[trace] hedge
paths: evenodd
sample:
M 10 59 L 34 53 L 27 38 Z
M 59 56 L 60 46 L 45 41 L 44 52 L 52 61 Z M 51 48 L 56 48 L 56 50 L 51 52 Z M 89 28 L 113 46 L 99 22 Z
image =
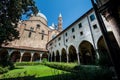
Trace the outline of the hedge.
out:
M 42 64 L 39 62 L 17 62 L 16 61 L 15 66 L 29 66 L 38 65 Z
M 112 77 L 114 77 L 114 74 L 109 68 L 105 67 L 104 68 L 99 66 L 89 65 L 75 65 L 77 64 L 73 65 L 70 65 L 66 63 L 52 63 L 54 62 L 50 63 L 46 62 L 48 63 L 45 63 L 44 65 L 54 68 L 62 70 L 71 72 L 72 79 L 75 80 L 113 80 Z

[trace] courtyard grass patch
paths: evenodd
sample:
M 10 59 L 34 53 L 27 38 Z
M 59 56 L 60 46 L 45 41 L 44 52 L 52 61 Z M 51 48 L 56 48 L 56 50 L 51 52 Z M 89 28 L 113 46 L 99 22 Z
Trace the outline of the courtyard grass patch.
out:
M 47 78 L 51 76 L 56 76 L 64 73 L 68 73 L 68 72 L 60 70 L 55 69 L 42 65 L 37 65 L 33 66 L 15 66 L 17 67 L 13 70 L 10 70 L 10 71 L 0 76 L 0 79 L 8 79 L 9 80 L 10 78 L 14 78 L 12 79 L 14 80 L 14 79 L 20 77 L 18 78 L 27 76 L 30 77 L 28 76 L 33 76 L 34 78 L 34 80 L 35 80 L 41 77 L 41 78 L 45 78 L 46 76 L 46 80 L 50 80 L 48 79 Z

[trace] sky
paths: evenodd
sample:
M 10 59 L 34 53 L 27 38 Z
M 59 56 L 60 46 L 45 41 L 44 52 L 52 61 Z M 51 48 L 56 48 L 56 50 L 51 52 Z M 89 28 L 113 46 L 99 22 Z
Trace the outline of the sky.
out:
M 60 13 L 62 14 L 63 22 L 63 29 L 67 28 L 67 27 L 75 21 L 86 12 L 90 9 L 92 8 L 92 4 L 91 4 L 90 0 L 34 0 L 36 5 L 40 12 L 44 14 L 47 18 L 48 22 L 48 26 L 52 25 L 53 22 L 56 26 L 58 23 L 58 17 Z

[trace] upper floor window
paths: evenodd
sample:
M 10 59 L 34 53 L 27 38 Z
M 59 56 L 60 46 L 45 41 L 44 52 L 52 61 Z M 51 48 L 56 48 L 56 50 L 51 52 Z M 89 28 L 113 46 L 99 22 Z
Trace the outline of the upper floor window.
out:
M 80 29 L 82 27 L 82 23 L 80 23 L 78 25 Z
M 73 39 L 75 39 L 75 35 L 73 35 Z
M 33 27 L 30 27 L 29 33 L 28 37 L 30 38 L 34 29 Z
M 95 15 L 93 13 L 91 16 L 90 14 L 90 19 L 91 21 L 95 20 Z
M 60 42 L 59 45 L 60 47 Z
M 81 30 L 80 35 L 83 35 L 83 31 L 82 32 Z
M 66 42 L 68 42 L 68 39 L 66 39 Z
M 67 32 L 65 34 L 67 37 Z
M 58 40 L 59 42 L 61 39 L 61 37 L 59 37 Z
M 73 27 L 72 30 L 73 33 L 75 31 Z
M 37 23 L 36 28 L 40 28 L 40 25 L 38 24 Z
M 44 30 L 42 30 L 42 35 L 41 40 L 45 39 L 44 38 Z
M 94 24 L 93 27 L 95 29 L 97 29 L 97 24 Z
M 49 46 L 50 46 L 54 43 L 50 43 Z

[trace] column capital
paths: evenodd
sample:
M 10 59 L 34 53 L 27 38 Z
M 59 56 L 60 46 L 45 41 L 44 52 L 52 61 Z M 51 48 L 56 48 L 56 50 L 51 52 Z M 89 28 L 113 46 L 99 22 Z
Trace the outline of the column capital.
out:
M 10 56 L 14 50 L 15 49 L 7 49 L 7 50 L 9 54 Z

